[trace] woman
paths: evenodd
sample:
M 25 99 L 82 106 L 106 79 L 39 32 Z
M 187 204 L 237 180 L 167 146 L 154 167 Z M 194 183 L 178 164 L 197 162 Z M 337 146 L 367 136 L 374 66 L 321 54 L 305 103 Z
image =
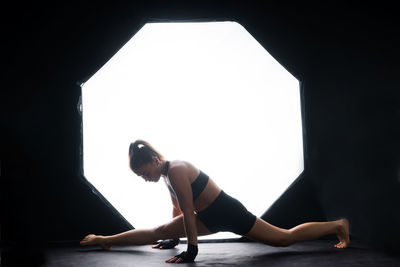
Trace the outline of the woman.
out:
M 178 242 L 178 238 L 187 237 L 188 245 L 187 250 L 167 260 L 167 263 L 193 262 L 198 252 L 198 236 L 208 235 L 221 231 L 229 231 L 268 245 L 285 247 L 297 242 L 317 239 L 325 235 L 336 234 L 340 242 L 334 246 L 338 248 L 346 248 L 349 244 L 349 223 L 347 219 L 325 222 L 311 222 L 302 224 L 288 230 L 276 227 L 253 215 L 237 200 L 231 197 L 218 187 L 213 180 L 190 163 L 183 161 L 168 161 L 148 143 L 142 140 L 138 140 L 130 145 L 129 151 L 130 167 L 135 174 L 142 177 L 145 181 L 158 182 L 162 176 L 170 192 L 174 209 L 172 222 L 150 229 L 135 229 L 111 236 L 88 235 L 81 241 L 81 245 L 99 245 L 104 249 L 109 250 L 112 245 L 138 245 L 153 244 L 159 240 L 168 240 L 154 247 L 166 246 L 168 248 L 174 247 Z

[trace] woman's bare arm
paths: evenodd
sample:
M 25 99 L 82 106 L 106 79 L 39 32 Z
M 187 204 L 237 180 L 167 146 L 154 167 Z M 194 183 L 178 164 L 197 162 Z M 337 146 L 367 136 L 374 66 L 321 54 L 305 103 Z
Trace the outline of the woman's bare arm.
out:
M 171 195 L 171 199 L 173 204 L 173 218 L 174 218 L 182 214 L 182 212 L 179 206 L 179 204 L 177 200 Z
M 171 200 L 173 207 L 172 217 L 174 218 L 182 214 L 182 212 L 179 206 L 179 204 L 176 198 L 176 196 L 175 192 L 171 191 L 173 190 L 169 184 L 167 183 L 166 179 L 168 179 L 167 177 L 164 181 L 170 193 Z
M 176 166 L 178 167 L 171 168 L 169 172 L 169 179 L 178 199 L 179 206 L 183 214 L 185 230 L 188 241 L 188 244 L 197 245 L 198 241 L 197 238 L 197 234 L 196 219 L 194 211 L 193 199 L 191 187 L 185 168 L 180 166 Z

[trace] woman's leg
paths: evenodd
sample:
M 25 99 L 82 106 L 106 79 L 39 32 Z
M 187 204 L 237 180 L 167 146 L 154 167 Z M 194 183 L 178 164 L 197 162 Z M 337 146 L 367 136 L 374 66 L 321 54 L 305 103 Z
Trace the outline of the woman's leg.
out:
M 108 250 L 114 245 L 139 245 L 152 244 L 159 240 L 174 238 L 180 238 L 185 237 L 185 232 L 183 219 L 183 215 L 179 215 L 170 222 L 160 226 L 150 229 L 135 229 L 120 233 L 115 235 L 107 236 L 92 235 L 88 235 L 81 241 L 81 245 L 100 245 L 104 249 Z M 197 231 L 199 236 L 212 234 L 204 225 L 196 215 L 196 219 Z
M 301 224 L 289 230 L 283 229 L 272 225 L 259 218 L 257 218 L 256 222 L 250 231 L 245 236 L 256 241 L 273 246 L 288 246 L 294 243 L 311 240 L 314 240 L 326 235 L 335 234 L 340 241 L 335 247 L 340 248 L 345 248 L 350 244 L 349 235 L 349 223 L 347 219 L 343 219 L 335 221 L 325 222 L 312 222 Z

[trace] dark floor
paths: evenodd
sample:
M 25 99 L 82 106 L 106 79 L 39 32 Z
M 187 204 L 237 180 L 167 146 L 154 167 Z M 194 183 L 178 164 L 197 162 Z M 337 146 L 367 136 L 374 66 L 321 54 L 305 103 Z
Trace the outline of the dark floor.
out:
M 336 242 L 332 240 L 319 240 L 295 244 L 285 248 L 273 247 L 251 242 L 247 243 L 240 242 L 220 243 L 199 243 L 199 252 L 195 263 L 179 265 L 181 266 L 300 266 L 400 266 L 400 257 L 380 251 L 373 250 L 359 242 L 353 240 L 348 249 L 337 249 L 332 246 Z M 180 244 L 173 250 L 159 250 L 153 249 L 149 246 L 114 246 L 111 251 L 104 251 L 96 247 L 67 247 L 49 248 L 45 250 L 45 264 L 39 265 L 44 267 L 51 266 L 96 266 L 100 267 L 147 266 L 167 266 L 166 259 L 179 253 L 186 248 L 186 244 Z

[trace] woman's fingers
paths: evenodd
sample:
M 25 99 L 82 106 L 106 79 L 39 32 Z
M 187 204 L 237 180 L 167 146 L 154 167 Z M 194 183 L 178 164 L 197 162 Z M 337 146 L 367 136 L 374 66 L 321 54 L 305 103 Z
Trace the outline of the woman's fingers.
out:
M 182 263 L 183 261 L 183 259 L 178 257 L 174 257 L 168 260 L 165 261 L 168 263 Z
M 160 248 L 160 244 L 159 243 L 157 244 L 152 246 L 152 248 Z
M 160 242 L 159 244 L 153 245 L 152 248 L 155 248 L 164 249 L 164 248 Z
M 170 263 L 174 262 L 176 259 L 176 257 L 172 257 L 172 258 L 166 260 L 165 262 Z
M 169 249 L 173 248 L 180 243 L 180 241 L 177 237 L 176 239 L 170 239 L 164 240 L 157 242 L 157 244 L 152 246 L 152 248 Z
M 168 263 L 178 263 L 182 262 L 182 259 L 177 257 L 173 257 L 165 261 Z

